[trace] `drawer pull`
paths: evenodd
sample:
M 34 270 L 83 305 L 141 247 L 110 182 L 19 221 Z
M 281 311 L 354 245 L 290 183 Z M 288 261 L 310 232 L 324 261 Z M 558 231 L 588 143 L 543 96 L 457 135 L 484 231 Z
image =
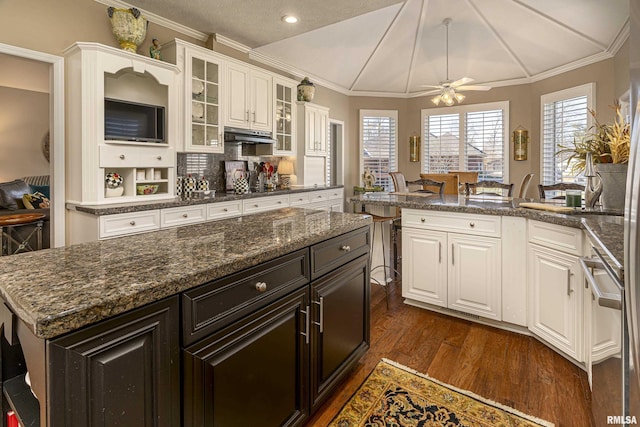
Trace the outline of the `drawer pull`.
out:
M 451 259 L 451 264 L 454 265 L 455 263 L 455 254 L 454 256 L 455 252 L 454 245 L 452 242 L 451 248 L 452 246 Z
M 122 153 L 119 157 L 119 158 L 124 160 L 125 159 L 125 155 L 123 154 Z
M 255 289 L 259 292 L 264 292 L 267 290 L 267 286 L 266 282 L 257 282 L 255 286 Z
M 475 227 L 475 223 L 474 222 L 470 222 L 469 225 L 471 228 Z
M 350 252 L 351 249 L 349 245 L 344 245 L 340 247 L 340 250 L 347 252 Z
M 570 296 L 573 291 L 573 289 L 571 289 L 571 276 L 574 274 L 570 271 L 572 270 L 567 270 L 567 295 Z
M 224 212 L 228 212 L 228 209 L 226 208 L 223 209 Z
M 282 204 L 282 201 L 279 201 L 276 203 L 281 204 Z
M 135 220 L 131 220 L 133 221 L 130 221 L 130 224 L 131 226 L 135 226 L 136 223 Z
M 441 265 L 442 259 L 442 242 L 439 242 L 439 262 Z
M 162 156 L 158 155 L 160 156 L 157 156 L 157 160 L 162 160 Z
M 423 223 L 427 220 L 425 218 L 421 218 L 421 222 Z
M 257 208 L 260 206 L 258 204 L 254 204 L 254 207 Z
M 188 216 L 187 212 L 186 214 L 185 212 L 182 216 L 184 217 L 182 218 L 187 218 Z

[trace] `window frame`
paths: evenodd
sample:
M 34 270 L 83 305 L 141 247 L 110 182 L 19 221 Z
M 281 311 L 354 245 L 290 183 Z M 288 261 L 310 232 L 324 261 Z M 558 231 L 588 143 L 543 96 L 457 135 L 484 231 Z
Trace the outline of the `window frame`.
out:
M 585 84 L 548 93 L 541 95 L 540 100 L 540 113 L 539 154 L 539 169 L 540 177 L 539 182 L 543 185 L 555 184 L 555 182 L 551 183 L 545 183 L 544 166 L 545 160 L 544 156 L 545 146 L 545 139 L 544 141 L 545 130 L 544 109 L 546 104 L 566 100 L 583 96 L 587 96 L 587 109 L 595 111 L 594 107 L 596 104 L 596 82 L 591 82 Z M 593 124 L 593 118 L 587 110 L 587 120 L 586 129 L 589 129 Z M 554 152 L 557 150 L 554 147 Z
M 389 164 L 390 170 L 388 172 L 397 171 L 398 167 L 398 143 L 399 145 L 398 136 L 399 130 L 398 110 L 388 110 L 366 109 L 359 109 L 359 175 L 358 182 L 361 183 L 364 172 L 364 161 L 363 118 L 366 117 L 382 117 L 393 118 L 395 121 L 395 127 L 394 138 L 395 140 L 393 148 L 394 154 L 394 165 Z M 389 176 L 389 181 L 391 181 L 391 176 Z M 394 169 L 390 169 L 392 165 Z
M 495 110 L 503 110 L 503 160 L 504 164 L 503 169 L 503 182 L 510 183 L 510 158 L 511 156 L 509 131 L 510 127 L 510 101 L 506 100 L 487 103 L 477 104 L 466 104 L 446 107 L 422 109 L 420 122 L 422 143 L 421 152 L 420 169 L 421 173 L 426 173 L 424 171 L 426 159 L 424 153 L 428 139 L 425 130 L 425 119 L 429 116 L 433 116 L 451 114 L 459 114 L 459 125 L 460 145 L 466 138 L 465 129 L 466 119 L 465 114 L 471 112 L 479 112 Z

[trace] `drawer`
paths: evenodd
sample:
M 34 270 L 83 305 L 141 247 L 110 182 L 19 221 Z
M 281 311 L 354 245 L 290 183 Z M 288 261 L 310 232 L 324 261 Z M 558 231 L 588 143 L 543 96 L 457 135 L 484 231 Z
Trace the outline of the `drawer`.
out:
M 309 201 L 312 203 L 318 202 L 325 201 L 329 200 L 329 194 L 325 191 L 315 191 L 309 193 Z
M 151 210 L 148 211 L 101 216 L 99 221 L 100 235 L 101 239 L 126 235 L 157 230 L 160 228 L 160 210 Z
M 582 256 L 583 240 L 583 233 L 581 229 L 563 226 L 532 220 L 528 220 L 528 234 L 529 242 L 578 256 Z
M 243 200 L 243 214 L 247 214 L 260 212 L 287 207 L 288 207 L 289 203 L 289 195 L 284 195 L 280 196 L 258 197 L 256 198 Z
M 343 197 L 343 189 L 339 188 L 339 189 L 326 190 L 324 191 L 326 194 L 328 199 L 331 200 L 342 199 Z
M 175 164 L 175 152 L 172 148 L 164 147 L 148 147 L 120 146 L 100 145 L 99 150 L 99 167 L 173 167 Z
M 402 227 L 409 227 L 449 232 L 453 232 L 492 237 L 501 237 L 501 217 L 489 215 L 482 215 L 455 213 L 447 212 L 448 213 L 411 209 L 402 209 Z
M 207 204 L 207 220 L 212 220 L 221 219 L 225 218 L 238 216 L 242 215 L 242 201 L 236 199 L 236 201 L 213 203 Z
M 309 282 L 309 251 L 305 248 L 240 272 L 182 293 L 183 323 L 183 345 L 188 345 L 239 319 L 302 286 Z
M 367 226 L 340 236 L 325 241 L 312 246 L 310 251 L 311 255 L 311 279 L 313 280 L 362 255 L 368 253 L 370 246 L 370 238 L 369 227 Z
M 206 205 L 197 205 L 195 206 L 186 206 L 161 209 L 161 228 L 163 228 L 191 224 L 203 222 L 206 220 Z
M 289 197 L 289 202 L 290 206 L 298 206 L 308 204 L 310 200 L 310 194 L 312 193 L 306 192 L 302 193 L 298 193 L 290 194 Z

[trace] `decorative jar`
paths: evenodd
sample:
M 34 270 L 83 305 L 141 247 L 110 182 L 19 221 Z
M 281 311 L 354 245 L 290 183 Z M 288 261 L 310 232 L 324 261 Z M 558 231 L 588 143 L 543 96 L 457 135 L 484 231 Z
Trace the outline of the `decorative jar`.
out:
M 310 102 L 313 100 L 315 92 L 315 87 L 313 83 L 306 77 L 305 77 L 297 87 L 297 100 L 300 101 Z
M 113 33 L 118 41 L 123 50 L 136 53 L 138 46 L 144 41 L 148 24 L 146 20 L 139 10 L 135 8 L 125 9 L 109 7 L 108 13 L 112 26 Z

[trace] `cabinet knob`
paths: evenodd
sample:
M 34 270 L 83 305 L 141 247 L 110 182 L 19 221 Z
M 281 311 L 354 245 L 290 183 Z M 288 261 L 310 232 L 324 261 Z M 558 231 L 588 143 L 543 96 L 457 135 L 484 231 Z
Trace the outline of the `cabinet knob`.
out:
M 266 282 L 257 282 L 255 286 L 255 289 L 259 292 L 264 292 L 267 290 L 267 286 Z
M 258 204 L 254 204 L 254 207 L 257 208 L 260 206 Z
M 162 156 L 158 155 L 160 156 L 157 156 L 157 160 L 162 160 Z
M 125 159 L 125 155 L 123 154 L 122 154 L 118 157 L 121 159 Z
M 130 221 L 130 224 L 131 226 L 135 226 L 136 223 L 135 220 L 131 220 L 133 221 Z
M 223 209 L 224 212 L 228 212 L 228 209 L 226 208 Z
M 340 250 L 347 252 L 350 252 L 351 249 L 349 245 L 344 245 L 340 247 Z
M 470 222 L 469 225 L 471 228 L 475 227 L 475 223 L 474 222 Z
M 427 220 L 425 218 L 421 218 L 421 222 L 423 223 Z
M 279 201 L 276 203 L 281 204 L 282 204 L 282 201 Z
M 186 214 L 185 212 L 182 216 L 185 218 L 189 217 L 188 216 L 187 212 Z

